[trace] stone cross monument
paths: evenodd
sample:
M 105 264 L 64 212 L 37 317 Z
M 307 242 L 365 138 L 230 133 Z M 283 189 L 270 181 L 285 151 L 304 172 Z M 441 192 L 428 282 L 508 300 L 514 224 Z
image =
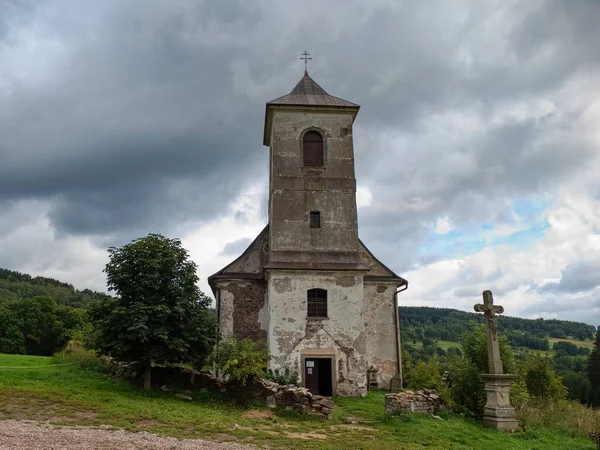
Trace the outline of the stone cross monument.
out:
M 475 312 L 484 312 L 486 322 L 489 374 L 484 374 L 487 401 L 484 411 L 484 426 L 509 431 L 517 430 L 518 424 L 515 418 L 516 413 L 510 402 L 510 383 L 519 377 L 511 374 L 504 374 L 500 353 L 497 331 L 497 314 L 504 313 L 504 307 L 493 304 L 492 291 L 486 290 L 483 294 L 483 304 L 474 305 Z

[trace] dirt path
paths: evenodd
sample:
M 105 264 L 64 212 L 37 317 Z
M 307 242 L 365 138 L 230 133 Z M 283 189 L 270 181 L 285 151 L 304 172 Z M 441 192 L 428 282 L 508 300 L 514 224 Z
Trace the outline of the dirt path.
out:
M 116 431 L 89 427 L 71 427 L 55 426 L 43 423 L 30 421 L 4 420 L 0 422 L 0 450 L 26 449 L 31 450 L 64 450 L 100 450 L 117 449 L 122 450 L 161 449 L 204 450 L 208 449 L 227 450 L 250 450 L 256 448 L 251 446 L 232 443 L 217 443 L 196 439 L 179 439 L 159 436 L 145 432 L 132 432 L 121 430 Z

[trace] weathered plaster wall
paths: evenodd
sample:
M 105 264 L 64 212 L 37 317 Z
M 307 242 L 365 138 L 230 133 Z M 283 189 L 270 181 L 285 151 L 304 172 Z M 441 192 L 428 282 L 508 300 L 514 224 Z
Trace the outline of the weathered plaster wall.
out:
M 271 368 L 285 369 L 287 367 L 303 375 L 302 357 L 321 355 L 333 355 L 335 359 L 337 394 L 342 395 L 364 395 L 366 391 L 366 380 L 367 362 L 364 356 L 366 349 L 363 315 L 363 289 L 362 273 L 340 272 L 269 271 L 267 278 L 268 282 L 269 311 L 270 315 L 268 341 L 272 357 L 270 362 Z M 328 319 L 324 320 L 307 319 L 307 290 L 313 288 L 326 289 L 328 294 Z
M 268 318 L 265 314 L 266 294 L 266 283 L 261 280 L 238 280 L 234 281 L 221 282 L 217 285 L 220 291 L 220 332 L 223 340 L 233 335 L 239 338 L 247 338 L 266 343 L 267 339 Z
M 356 201 L 355 196 L 356 188 L 352 133 L 352 114 L 339 113 L 275 111 L 273 115 L 269 209 L 271 261 L 307 261 L 324 260 L 317 255 L 325 253 L 329 261 L 346 262 L 358 262 L 358 239 Z M 315 129 L 324 136 L 324 167 L 303 166 L 302 135 L 306 129 Z M 309 211 L 321 211 L 321 228 L 311 229 L 309 225 Z
M 394 294 L 398 282 L 378 282 L 364 281 L 364 313 L 366 352 L 369 364 L 378 369 L 378 379 L 380 388 L 388 388 L 390 380 L 397 372 L 397 338 L 395 332 L 395 319 Z

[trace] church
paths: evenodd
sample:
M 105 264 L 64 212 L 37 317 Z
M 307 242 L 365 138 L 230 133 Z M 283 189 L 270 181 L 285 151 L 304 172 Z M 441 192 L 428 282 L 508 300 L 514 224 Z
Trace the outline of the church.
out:
M 306 73 L 291 92 L 266 104 L 263 142 L 269 149 L 269 183 L 268 224 L 241 256 L 208 279 L 215 297 L 221 340 L 230 337 L 247 338 L 264 343 L 270 354 L 270 368 L 298 374 L 301 384 L 316 395 L 365 396 L 369 385 L 389 389 L 391 379 L 402 374 L 397 304 L 397 294 L 408 288 L 408 282 L 388 268 L 373 255 L 359 238 L 357 213 L 353 139 L 353 124 L 359 110 L 359 105 L 328 94 Z

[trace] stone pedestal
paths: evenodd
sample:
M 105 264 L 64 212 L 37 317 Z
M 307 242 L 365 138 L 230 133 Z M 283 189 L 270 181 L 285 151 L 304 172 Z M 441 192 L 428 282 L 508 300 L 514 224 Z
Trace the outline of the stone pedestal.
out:
M 487 396 L 487 402 L 485 406 L 483 423 L 486 427 L 498 429 L 506 431 L 515 431 L 518 427 L 515 410 L 510 403 L 510 385 L 511 381 L 518 379 L 518 375 L 504 374 L 484 374 L 483 377 L 485 381 L 485 389 Z

